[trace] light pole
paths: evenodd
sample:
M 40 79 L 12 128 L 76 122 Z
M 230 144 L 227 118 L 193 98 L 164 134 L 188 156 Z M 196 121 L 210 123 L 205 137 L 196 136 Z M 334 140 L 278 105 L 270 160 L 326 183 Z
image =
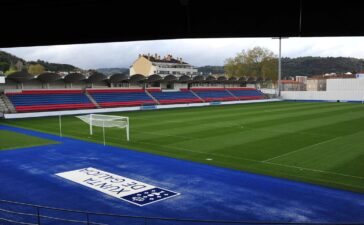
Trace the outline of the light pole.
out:
M 278 66 L 278 97 L 282 96 L 281 95 L 280 90 L 281 92 L 281 87 L 280 89 L 281 83 L 281 37 L 279 37 L 279 51 Z
M 274 39 L 279 39 L 279 51 L 278 66 L 278 82 L 277 80 L 278 84 L 278 97 L 282 96 L 281 95 L 281 39 L 284 38 L 289 38 L 287 37 L 281 37 L 281 36 L 277 38 L 271 38 Z

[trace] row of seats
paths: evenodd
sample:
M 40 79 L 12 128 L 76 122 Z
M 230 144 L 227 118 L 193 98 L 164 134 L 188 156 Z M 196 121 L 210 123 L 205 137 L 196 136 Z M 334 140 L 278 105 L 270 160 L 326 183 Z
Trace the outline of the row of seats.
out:
M 155 90 L 148 90 L 149 93 L 161 104 L 169 104 L 188 103 L 198 103 L 202 102 L 202 100 L 189 91 L 167 92 L 161 92 L 160 88 Z
M 155 99 L 160 104 L 196 103 L 204 102 L 221 101 L 243 100 L 252 99 L 261 99 L 264 97 L 263 93 L 253 88 L 192 88 L 191 90 L 185 89 L 175 92 L 163 92 L 159 89 L 147 89 L 147 93 L 144 89 L 89 89 L 87 91 L 100 107 L 137 106 L 151 104 L 156 104 Z M 7 95 L 14 105 L 16 110 L 20 112 L 31 111 L 60 110 L 63 109 L 75 109 L 94 108 L 97 106 L 80 90 L 30 90 L 21 92 L 7 93 Z
M 254 88 L 228 88 L 230 89 L 226 89 L 240 100 L 251 100 L 262 99 L 264 98 L 264 94 L 260 91 Z
M 131 106 L 134 106 L 146 104 L 153 104 L 156 102 L 142 89 L 121 89 L 117 90 L 107 89 L 102 89 L 100 90 L 88 90 L 88 92 L 92 97 L 100 106 L 105 107 Z
M 79 109 L 94 108 L 96 107 L 89 99 L 81 90 L 44 90 L 35 91 L 29 90 L 31 91 L 26 91 L 10 93 L 6 94 L 13 104 L 15 108 L 18 112 L 35 111 L 60 110 L 65 109 Z
M 231 95 L 226 89 L 222 88 L 192 88 L 191 90 L 194 92 L 203 99 L 203 100 L 207 102 L 218 101 L 229 101 L 238 100 L 235 96 Z

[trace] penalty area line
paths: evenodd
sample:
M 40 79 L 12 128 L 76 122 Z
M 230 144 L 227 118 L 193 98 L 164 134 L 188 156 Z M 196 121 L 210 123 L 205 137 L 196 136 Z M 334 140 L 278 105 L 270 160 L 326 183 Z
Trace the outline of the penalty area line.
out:
M 353 178 L 360 179 L 364 180 L 364 177 L 356 176 L 340 173 L 333 172 L 321 170 L 316 169 L 312 169 L 303 167 L 288 165 L 276 163 L 271 162 L 261 161 L 261 163 L 270 164 L 285 167 L 298 169 L 303 170 L 307 170 L 307 171 L 323 173 L 342 176 Z
M 315 169 L 313 169 L 302 167 L 288 165 L 270 162 L 256 160 L 247 158 L 239 157 L 234 156 L 234 157 L 225 155 L 208 152 L 204 152 L 189 150 L 184 148 L 172 146 L 168 146 L 168 148 L 176 150 L 183 152 L 189 152 L 199 154 L 203 154 L 211 156 L 216 156 L 214 159 L 221 157 L 224 158 L 240 159 L 246 161 L 247 161 L 264 164 L 270 164 L 272 165 L 296 169 L 309 171 L 312 172 L 329 174 L 347 177 L 364 180 L 364 177 L 359 176 L 355 176 L 346 174 L 333 172 Z M 166 147 L 165 146 L 153 143 L 146 142 L 140 141 L 142 143 L 158 146 L 162 147 Z
M 312 145 L 297 149 L 293 151 L 285 153 L 281 155 L 276 156 L 262 161 L 263 162 L 268 162 L 275 159 L 283 157 L 289 155 L 305 150 L 319 145 L 328 143 L 333 141 L 342 137 L 343 136 L 338 136 L 340 137 L 337 137 L 327 140 L 317 143 Z

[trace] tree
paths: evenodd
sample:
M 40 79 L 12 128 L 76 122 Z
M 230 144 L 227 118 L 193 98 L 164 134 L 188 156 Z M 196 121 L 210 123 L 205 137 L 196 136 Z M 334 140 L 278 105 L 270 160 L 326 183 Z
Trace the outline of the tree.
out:
M 224 67 L 227 74 L 229 76 L 241 77 L 242 76 L 256 76 L 256 77 L 260 76 L 266 78 L 270 78 L 273 80 L 277 80 L 277 69 L 278 63 L 277 56 L 273 52 L 266 48 L 259 47 L 255 47 L 246 51 L 244 50 L 237 54 L 235 57 L 226 59 Z
M 17 70 L 13 68 L 11 68 L 4 73 L 6 76 L 11 74 L 17 72 Z
M 43 66 L 39 64 L 33 64 L 31 65 L 30 65 L 28 69 L 28 73 L 32 74 L 33 75 L 38 75 L 44 72 L 45 70 Z
M 18 71 L 22 71 L 22 70 L 24 66 L 23 62 L 19 60 L 18 60 L 16 64 L 15 65 L 16 70 Z
M 9 70 L 10 66 L 9 63 L 5 62 L 0 62 L 0 71 L 6 72 L 5 71 Z

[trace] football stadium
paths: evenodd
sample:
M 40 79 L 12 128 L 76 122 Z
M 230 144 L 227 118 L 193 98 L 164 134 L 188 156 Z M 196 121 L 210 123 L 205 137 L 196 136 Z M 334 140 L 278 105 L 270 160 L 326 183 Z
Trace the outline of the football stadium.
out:
M 190 1 L 150 2 L 142 7 L 137 3 L 128 3 L 133 10 L 120 13 L 116 3 L 102 4 L 97 1 L 78 1 L 68 4 L 61 0 L 46 4 L 31 1 L 27 4 L 5 3 L 4 19 L 17 10 L 19 18 L 49 19 L 61 30 L 68 30 L 70 34 L 62 33 L 32 36 L 23 34 L 28 28 L 12 30 L 0 40 L 0 225 L 164 225 L 287 224 L 364 225 L 364 61 L 360 51 L 356 51 L 363 38 L 332 39 L 328 37 L 347 35 L 364 36 L 357 30 L 349 32 L 344 20 L 352 17 L 340 17 L 340 22 L 327 21 L 322 17 L 311 17 L 317 10 L 345 8 L 352 10 L 354 18 L 359 7 L 307 2 L 293 1 L 287 5 L 288 10 L 281 10 L 282 4 L 267 3 L 262 9 L 263 19 L 257 18 L 253 12 L 241 13 L 236 5 L 210 3 L 211 12 L 227 11 L 218 19 L 206 12 L 205 4 Z M 155 23 L 150 27 L 141 29 L 140 22 L 146 18 L 152 22 L 160 21 L 155 18 L 140 16 L 151 12 L 175 19 L 165 21 L 163 29 Z M 95 35 L 94 24 L 104 24 L 105 32 Z M 106 62 L 117 55 L 119 69 Z M 50 51 L 55 61 L 45 61 L 36 57 L 47 57 Z M 210 62 L 218 58 L 221 66 L 211 66 Z M 234 21 L 245 28 L 235 29 L 234 23 L 226 23 Z M 68 11 L 68 17 L 56 17 Z M 26 10 L 33 3 L 32 14 Z M 123 26 L 123 31 L 109 29 Z M 262 2 L 252 3 L 256 9 Z M 90 14 L 100 15 L 96 21 Z M 98 10 L 107 12 L 103 17 Z M 362 20 L 357 20 L 358 26 L 363 24 Z
M 364 184 L 363 163 L 364 106 L 360 100 L 349 102 L 313 99 L 300 100 L 294 91 L 295 99 L 289 99 L 290 91 L 282 91 L 283 98 L 270 98 L 257 89 L 249 87 L 219 87 L 231 83 L 227 80 L 214 87 L 182 89 L 175 91 L 152 88 L 97 88 L 82 89 L 77 87 L 60 89 L 6 89 L 2 97 L 12 106 L 1 121 L 1 171 L 2 185 L 0 195 L 7 198 L 1 201 L 0 213 L 3 223 L 46 224 L 164 224 L 214 224 L 267 222 L 293 223 L 318 222 L 327 223 L 331 222 L 356 223 L 363 221 Z M 22 84 L 31 86 L 35 83 L 33 78 Z M 139 81 L 139 85 L 145 85 L 147 80 Z M 229 86 L 240 85 L 238 80 Z M 207 82 L 198 80 L 202 87 Z

